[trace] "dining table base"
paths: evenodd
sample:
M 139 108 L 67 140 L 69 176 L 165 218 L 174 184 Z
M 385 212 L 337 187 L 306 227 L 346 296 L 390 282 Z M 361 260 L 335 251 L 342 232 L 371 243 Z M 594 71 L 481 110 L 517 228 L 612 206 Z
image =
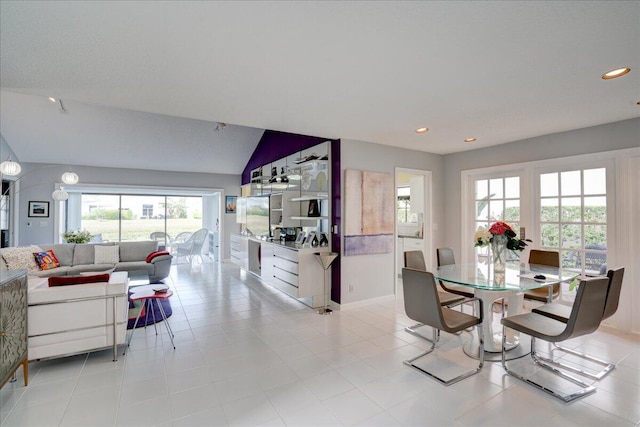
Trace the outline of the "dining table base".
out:
M 485 350 L 484 357 L 484 361 L 501 361 L 502 331 L 502 327 L 498 326 L 494 331 L 493 322 L 493 306 L 495 302 L 504 299 L 508 307 L 508 314 L 513 315 L 520 314 L 523 310 L 523 292 L 513 291 L 499 291 L 475 289 L 475 296 L 481 299 L 483 303 L 483 319 L 484 345 Z M 518 332 L 507 328 L 507 345 L 506 360 L 512 360 L 522 357 L 530 353 L 530 345 L 529 340 L 521 340 Z M 479 341 L 477 335 L 473 332 L 473 339 L 467 341 L 463 346 L 463 351 L 472 358 L 479 359 Z

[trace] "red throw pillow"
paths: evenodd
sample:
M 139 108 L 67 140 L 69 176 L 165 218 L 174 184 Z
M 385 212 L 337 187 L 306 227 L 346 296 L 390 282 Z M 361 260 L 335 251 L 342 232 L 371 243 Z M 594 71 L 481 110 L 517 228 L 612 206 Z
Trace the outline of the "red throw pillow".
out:
M 157 251 L 150 253 L 146 258 L 146 262 L 148 263 L 156 257 L 159 256 L 165 255 L 169 255 L 169 252 L 167 251 Z
M 108 274 L 97 274 L 99 275 L 81 276 L 68 276 L 50 277 L 48 280 L 48 287 L 59 286 L 73 285 L 80 284 L 93 283 L 104 282 L 108 282 L 110 275 Z

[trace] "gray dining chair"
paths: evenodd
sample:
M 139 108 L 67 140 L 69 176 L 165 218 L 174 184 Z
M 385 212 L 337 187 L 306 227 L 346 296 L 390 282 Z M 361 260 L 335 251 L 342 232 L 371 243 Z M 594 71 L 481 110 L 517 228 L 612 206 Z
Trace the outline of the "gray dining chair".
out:
M 593 379 L 598 380 L 602 379 L 615 368 L 615 364 L 572 349 L 554 344 L 555 348 L 563 352 L 577 356 L 604 367 L 598 372 L 594 374 L 579 367 L 571 365 L 555 360 L 551 360 L 548 362 L 564 369 L 572 371 Z M 624 274 L 624 267 L 608 270 L 607 276 L 609 280 L 606 301 L 602 317 L 603 321 L 615 314 L 618 308 Z M 566 324 L 569 320 L 572 307 L 558 303 L 549 303 L 533 309 L 532 312 L 548 317 Z
M 448 265 L 453 265 L 456 263 L 453 249 L 448 247 L 442 248 L 436 248 L 437 261 L 438 267 Z M 468 298 L 472 298 L 475 296 L 473 291 L 466 289 L 462 286 L 458 286 L 451 284 L 445 284 L 440 280 L 440 285 L 445 291 L 462 296 Z
M 506 317 L 501 319 L 502 329 L 502 365 L 507 373 L 544 391 L 566 402 L 582 397 L 595 391 L 595 387 L 586 383 L 549 363 L 549 359 L 541 357 L 536 350 L 536 338 L 551 343 L 557 343 L 592 333 L 597 330 L 600 324 L 606 301 L 609 282 L 607 278 L 589 278 L 581 281 L 568 321 L 564 323 L 546 316 L 533 312 Z M 560 390 L 557 383 L 549 384 L 543 384 L 537 377 L 530 377 L 514 371 L 508 367 L 506 360 L 506 348 L 507 344 L 506 327 L 531 336 L 531 350 L 530 355 L 536 366 L 540 366 L 580 386 L 580 390 L 567 392 Z
M 532 248 L 529 255 L 529 264 L 541 265 L 560 268 L 560 257 L 559 252 L 555 251 L 537 250 Z M 524 292 L 524 299 L 546 303 L 556 299 L 560 294 L 560 283 L 551 285 L 551 296 L 549 293 L 549 287 L 547 286 L 541 288 L 529 290 Z
M 404 267 L 427 271 L 426 270 L 426 265 L 423 252 L 419 250 L 404 251 Z M 454 294 L 444 291 L 438 291 L 438 292 L 441 305 L 446 306 L 462 302 L 466 299 L 464 296 Z
M 420 250 L 404 251 L 404 267 L 419 270 L 426 271 L 426 265 L 424 257 L 424 253 Z M 462 303 L 466 301 L 465 297 L 444 291 L 438 290 L 438 296 L 441 305 L 446 306 L 460 305 L 462 310 Z M 413 335 L 424 339 L 431 342 L 431 339 L 419 333 L 417 329 L 425 325 L 418 323 L 414 325 L 405 327 L 405 331 Z M 439 330 L 436 339 L 439 339 Z
M 403 268 L 402 273 L 403 279 L 404 301 L 405 312 L 410 319 L 433 328 L 433 336 L 430 349 L 410 359 L 404 361 L 405 364 L 435 379 L 441 383 L 448 386 L 480 372 L 484 363 L 484 340 L 482 328 L 482 300 L 473 297 L 473 302 L 477 302 L 479 317 L 467 314 L 442 306 L 439 299 L 436 282 L 432 273 L 422 270 Z M 435 351 L 437 340 L 437 331 L 443 331 L 447 333 L 456 333 L 473 326 L 477 327 L 480 346 L 479 354 L 480 354 L 478 367 L 450 379 L 443 379 L 435 373 L 427 370 L 413 362 Z

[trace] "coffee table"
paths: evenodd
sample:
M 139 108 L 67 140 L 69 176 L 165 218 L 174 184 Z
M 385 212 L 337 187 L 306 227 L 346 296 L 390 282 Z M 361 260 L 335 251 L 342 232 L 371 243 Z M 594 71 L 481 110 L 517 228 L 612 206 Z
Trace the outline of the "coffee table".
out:
M 132 270 L 128 271 L 129 279 L 129 288 L 145 285 L 149 285 L 150 281 L 148 273 L 146 270 Z

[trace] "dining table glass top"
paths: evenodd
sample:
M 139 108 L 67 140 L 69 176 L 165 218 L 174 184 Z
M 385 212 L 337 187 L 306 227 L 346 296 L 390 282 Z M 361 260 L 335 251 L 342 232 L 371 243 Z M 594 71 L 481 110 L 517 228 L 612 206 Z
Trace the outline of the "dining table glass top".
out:
M 496 291 L 523 291 L 540 288 L 558 283 L 575 279 L 579 275 L 578 271 L 541 265 L 512 262 L 508 262 L 504 273 L 494 274 L 493 264 L 479 262 L 478 263 L 458 264 L 442 266 L 433 270 L 434 277 L 439 280 L 480 289 Z

